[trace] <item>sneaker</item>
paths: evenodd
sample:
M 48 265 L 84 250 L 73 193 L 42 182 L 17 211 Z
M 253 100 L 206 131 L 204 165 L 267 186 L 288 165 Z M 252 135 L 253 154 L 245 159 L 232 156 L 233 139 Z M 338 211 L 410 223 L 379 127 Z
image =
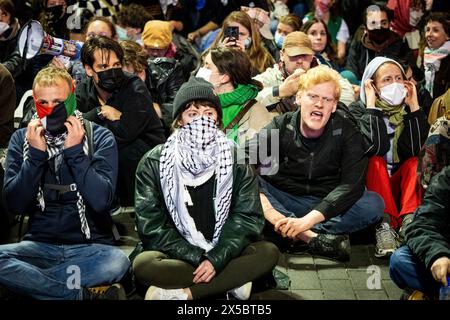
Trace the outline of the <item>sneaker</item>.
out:
M 414 214 L 410 213 L 412 214 L 407 214 L 403 216 L 403 218 L 401 226 L 399 230 L 399 236 L 404 242 L 405 236 L 405 231 L 407 227 L 413 220 Z
M 404 290 L 401 297 L 400 296 L 400 300 L 432 300 L 430 297 L 421 291 L 417 290 Z
M 318 234 L 317 237 L 312 238 L 308 244 L 309 248 L 309 252 L 313 255 L 323 256 L 329 258 L 342 262 L 348 262 L 350 259 L 350 254 L 351 250 L 349 238 L 347 235 Z
M 391 228 L 389 224 L 385 222 L 381 222 L 376 228 L 376 238 L 375 255 L 377 258 L 390 256 L 400 245 L 399 241 L 398 236 L 395 231 Z
M 145 298 L 145 300 L 187 300 L 188 296 L 188 294 L 182 289 L 165 289 L 154 286 L 150 286 L 146 293 Z
M 122 213 L 122 207 L 121 207 L 118 205 L 115 206 L 109 210 L 110 216 L 117 216 Z
M 252 287 L 252 282 L 248 282 L 243 285 L 227 292 L 227 294 L 231 294 L 232 296 L 238 300 L 247 300 L 250 298 Z
M 118 283 L 112 284 L 114 285 L 100 286 L 87 288 L 83 288 L 82 294 L 83 300 L 126 300 L 126 294 L 124 288 Z

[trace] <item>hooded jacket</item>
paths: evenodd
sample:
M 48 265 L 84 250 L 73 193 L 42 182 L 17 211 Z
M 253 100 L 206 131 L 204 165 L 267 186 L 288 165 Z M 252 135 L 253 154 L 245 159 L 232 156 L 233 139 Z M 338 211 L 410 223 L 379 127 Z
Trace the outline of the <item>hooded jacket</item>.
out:
M 117 148 L 115 140 L 110 131 L 92 123 L 92 149 L 89 156 L 84 153 L 82 143 L 63 150 L 63 161 L 57 175 L 54 169 L 54 158 L 47 160 L 47 153 L 29 146 L 28 159 L 23 161 L 23 150 L 26 128 L 20 129 L 13 134 L 9 145 L 5 168 L 4 191 L 5 202 L 9 212 L 16 214 L 29 214 L 29 228 L 23 240 L 29 240 L 55 244 L 71 244 L 94 243 L 113 244 L 112 221 L 109 210 L 114 195 L 118 169 L 117 160 Z M 78 199 L 76 190 L 62 194 L 54 189 L 48 189 L 44 184 L 70 185 L 74 183 L 81 195 L 86 206 L 86 216 L 90 230 L 91 238 L 87 240 L 81 230 L 81 224 L 77 205 Z M 44 211 L 38 206 L 37 197 L 39 185 L 42 189 L 45 203 Z

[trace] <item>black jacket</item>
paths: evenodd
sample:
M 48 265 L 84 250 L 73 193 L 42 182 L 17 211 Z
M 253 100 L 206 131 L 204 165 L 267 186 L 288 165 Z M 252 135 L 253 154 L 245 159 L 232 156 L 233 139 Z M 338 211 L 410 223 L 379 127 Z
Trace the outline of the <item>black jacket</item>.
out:
M 384 114 L 381 110 L 375 109 L 368 109 L 362 101 L 355 101 L 348 107 L 358 121 L 360 126 L 361 132 L 372 142 L 373 146 L 369 152 L 369 156 L 376 155 L 383 156 L 390 150 L 390 141 L 386 126 L 384 119 Z M 425 112 L 420 108 L 418 111 L 406 114 L 403 118 L 404 128 L 398 140 L 398 152 L 400 163 L 413 156 L 417 156 L 428 135 L 429 126 Z
M 396 35 L 391 35 L 395 40 L 380 51 L 376 52 L 373 50 L 366 47 L 363 43 L 361 38 L 354 38 L 351 43 L 346 63 L 345 69 L 352 71 L 356 75 L 358 79 L 361 79 L 365 69 L 369 62 L 375 57 L 380 56 L 391 58 L 402 64 L 406 64 L 411 58 L 411 51 L 406 42 Z M 363 34 L 362 37 L 367 36 Z
M 14 75 L 14 69 L 16 66 L 16 59 L 19 57 L 13 57 L 13 53 L 16 51 L 18 39 L 19 31 L 19 25 L 17 19 L 12 25 L 10 29 L 0 36 L 0 63 L 3 63 L 10 73 Z
M 206 253 L 202 248 L 190 244 L 179 232 L 175 226 L 171 217 L 167 210 L 162 194 L 160 174 L 159 168 L 162 144 L 147 153 L 139 164 L 136 175 L 136 196 L 135 200 L 136 222 L 139 236 L 142 242 L 138 244 L 134 254 L 147 250 L 160 251 L 166 254 L 171 258 L 185 261 L 195 267 L 205 258 L 211 262 L 218 274 L 227 265 L 230 260 L 240 255 L 243 249 L 251 243 L 259 240 L 264 224 L 264 219 L 259 194 L 258 183 L 254 170 L 248 165 L 234 163 L 233 172 L 233 187 L 230 210 L 228 217 L 222 228 L 218 242 L 215 247 Z
M 184 81 L 183 76 L 183 72 L 180 64 L 177 60 L 169 58 L 156 58 L 148 60 L 148 66 L 146 82 L 145 82 L 154 102 L 159 104 L 161 109 L 163 122 L 166 128 L 170 128 L 172 121 L 173 102 L 176 94 Z
M 450 87 L 450 55 L 449 55 L 441 61 L 440 70 L 436 73 L 434 82 L 433 87 L 433 97 L 434 99 L 446 93 L 446 92 Z
M 24 239 L 56 244 L 72 244 L 93 242 L 98 243 L 113 244 L 112 227 L 112 221 L 109 210 L 114 194 L 117 177 L 117 147 L 113 136 L 109 130 L 93 124 L 92 129 L 92 149 L 88 156 L 84 153 L 82 144 L 76 145 L 63 151 L 64 160 L 57 174 L 54 169 L 54 158 L 47 161 L 47 153 L 29 146 L 29 160 L 23 161 L 23 150 L 26 128 L 20 129 L 13 134 L 9 145 L 5 169 L 4 188 L 5 203 L 11 214 L 28 214 L 30 218 L 28 223 L 29 229 Z M 86 205 L 86 216 L 91 234 L 91 240 L 86 239 L 81 230 L 81 225 L 79 216 L 77 191 L 72 191 L 62 194 L 55 190 L 47 188 L 44 184 L 70 185 L 75 183 Z M 43 212 L 38 205 L 37 197 L 39 185 L 42 189 L 45 202 L 45 208 Z
M 427 189 L 422 204 L 418 208 L 415 213 L 413 222 L 407 228 L 405 232 L 406 236 L 406 242 L 413 252 L 425 265 L 429 271 L 435 260 L 444 256 L 450 258 L 450 167 L 446 167 L 437 175 L 433 177 L 432 182 Z
M 365 175 L 367 164 L 363 137 L 353 122 L 336 113 L 331 116 L 323 134 L 316 140 L 316 144 L 313 148 L 309 148 L 300 132 L 300 110 L 293 112 L 289 112 L 277 117 L 249 142 L 248 150 L 252 150 L 252 145 L 257 144 L 261 147 L 267 142 L 267 150 L 271 150 L 272 142 L 275 151 L 279 151 L 279 171 L 272 175 L 262 175 L 261 177 L 279 189 L 295 196 L 304 196 L 308 195 L 323 198 L 321 202 L 314 208 L 322 213 L 328 219 L 346 212 L 362 195 L 364 191 Z M 272 155 L 268 158 L 260 157 L 260 163 L 265 164 L 269 161 L 277 161 L 276 156 Z M 279 130 L 279 141 L 273 141 L 270 134 L 273 129 Z
M 106 104 L 113 107 L 122 112 L 121 120 L 116 121 L 102 120 L 98 117 L 96 108 L 100 105 L 97 96 L 96 90 L 92 78 L 88 78 L 81 82 L 76 88 L 77 105 L 79 110 L 84 113 L 84 117 L 89 120 L 93 121 L 111 130 L 115 137 L 120 151 L 121 148 L 129 145 L 139 139 L 143 141 L 151 148 L 165 141 L 164 131 L 161 123 L 153 107 L 152 99 L 150 94 L 144 83 L 137 76 L 125 73 L 126 79 L 117 93 L 113 94 Z

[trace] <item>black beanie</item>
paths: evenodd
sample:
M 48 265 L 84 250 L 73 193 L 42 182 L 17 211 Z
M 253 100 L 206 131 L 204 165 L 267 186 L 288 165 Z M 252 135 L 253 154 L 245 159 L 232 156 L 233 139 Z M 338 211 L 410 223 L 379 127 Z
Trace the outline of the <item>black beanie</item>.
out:
M 184 111 L 184 107 L 190 102 L 196 100 L 205 100 L 211 102 L 216 109 L 220 118 L 222 118 L 222 110 L 218 96 L 214 91 L 212 84 L 201 78 L 191 76 L 189 80 L 182 85 L 178 91 L 174 99 L 173 106 L 173 120 L 177 117 L 180 112 Z

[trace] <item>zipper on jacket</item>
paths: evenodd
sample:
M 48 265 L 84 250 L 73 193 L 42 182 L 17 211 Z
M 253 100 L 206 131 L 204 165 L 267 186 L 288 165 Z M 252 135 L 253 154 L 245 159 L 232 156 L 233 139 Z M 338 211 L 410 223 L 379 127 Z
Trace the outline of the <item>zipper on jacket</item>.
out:
M 314 152 L 312 152 L 311 151 L 310 156 L 311 157 L 310 162 L 308 174 L 307 193 L 309 194 L 310 190 L 310 182 L 312 178 L 313 161 L 314 157 Z

